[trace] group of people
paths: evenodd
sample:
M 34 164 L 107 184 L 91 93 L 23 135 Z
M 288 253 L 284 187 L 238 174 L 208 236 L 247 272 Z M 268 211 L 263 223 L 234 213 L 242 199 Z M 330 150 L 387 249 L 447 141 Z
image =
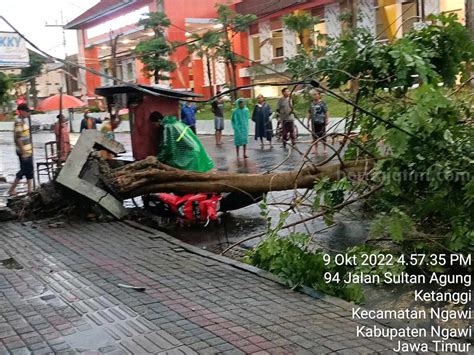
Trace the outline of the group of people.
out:
M 234 133 L 234 144 L 236 148 L 237 157 L 240 157 L 240 147 L 242 147 L 244 158 L 248 158 L 247 153 L 247 148 L 249 132 L 249 118 L 255 123 L 255 140 L 259 140 L 262 148 L 265 146 L 264 140 L 266 140 L 271 148 L 273 135 L 272 110 L 270 106 L 265 100 L 264 96 L 261 94 L 257 96 L 257 101 L 251 116 L 248 108 L 245 99 L 241 98 L 237 99 L 235 109 L 232 111 L 231 122 Z M 283 142 L 285 148 L 289 141 L 294 145 L 297 137 L 296 136 L 295 117 L 290 92 L 288 88 L 282 88 L 282 96 L 278 101 L 276 111 L 278 118 L 278 126 L 281 130 L 281 135 Z M 312 95 L 312 101 L 308 111 L 307 124 L 311 129 L 314 142 L 315 153 L 318 153 L 318 145 L 320 139 L 325 142 L 326 127 L 328 122 L 328 109 L 326 103 L 321 100 L 320 92 L 316 91 Z M 216 145 L 222 145 L 222 132 L 224 128 L 224 106 L 222 97 L 217 93 L 218 98 L 212 102 L 212 111 L 214 115 Z M 326 152 L 326 146 L 323 142 L 323 148 Z M 195 116 L 192 123 L 195 125 Z M 194 115 L 197 110 L 193 110 Z M 185 119 L 184 123 L 189 122 Z
M 271 148 L 273 135 L 272 110 L 262 94 L 258 95 L 256 104 L 251 115 L 245 99 L 239 98 L 235 103 L 235 109 L 232 111 L 231 122 L 234 133 L 234 144 L 236 148 L 237 157 L 240 157 L 240 146 L 242 148 L 243 158 L 248 158 L 247 149 L 249 130 L 249 120 L 251 119 L 255 124 L 255 140 L 260 140 L 261 147 L 263 148 L 265 139 Z M 282 90 L 282 96 L 278 101 L 276 111 L 278 118 L 278 124 L 277 128 L 280 128 L 284 148 L 290 141 L 293 146 L 297 138 L 296 136 L 295 117 L 290 92 L 287 87 Z M 322 138 L 323 141 L 328 120 L 328 109 L 326 103 L 322 101 L 319 92 L 315 90 L 308 112 L 307 123 L 311 128 L 312 134 L 315 141 L 314 145 L 316 155 L 318 152 L 318 140 Z M 217 97 L 212 103 L 212 112 L 214 116 L 215 137 L 216 145 L 222 145 L 222 133 L 224 129 L 224 102 L 220 92 L 217 92 Z M 189 101 L 182 106 L 181 113 L 181 121 L 185 124 L 196 134 L 196 120 L 197 106 Z M 324 151 L 326 151 L 326 145 L 323 143 Z

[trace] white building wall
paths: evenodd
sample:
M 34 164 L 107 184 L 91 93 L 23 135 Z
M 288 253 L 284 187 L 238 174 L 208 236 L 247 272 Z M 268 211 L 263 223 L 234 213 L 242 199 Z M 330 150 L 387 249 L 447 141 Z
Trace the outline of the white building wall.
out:
M 215 63 L 215 84 L 218 85 L 223 85 L 226 83 L 226 79 L 225 64 L 222 60 L 217 60 Z
M 424 0 L 424 6 L 425 16 L 432 14 L 438 15 L 440 12 L 440 1 L 438 0 Z
M 59 66 L 56 64 L 50 65 L 46 64 L 43 74 L 36 78 L 37 83 L 38 97 L 42 98 L 57 94 L 59 93 L 59 88 L 62 87 L 64 93 L 66 90 L 65 81 L 65 77 L 64 72 L 62 68 L 58 68 L 52 69 L 51 66 Z
M 328 37 L 333 38 L 338 37 L 341 33 L 342 29 L 341 22 L 339 18 L 341 13 L 339 3 L 333 3 L 335 4 L 326 5 L 324 13 L 325 13 L 325 18 L 327 34 Z
M 375 4 L 374 0 L 358 0 L 357 9 L 358 7 L 358 20 L 357 25 L 359 28 L 363 28 L 370 32 L 371 34 L 376 35 L 376 15 Z
M 283 45 L 284 57 L 286 58 L 290 58 L 294 57 L 297 53 L 297 49 L 296 36 L 295 32 L 290 30 L 284 26 L 283 29 Z
M 270 21 L 259 22 L 260 44 L 261 42 L 260 52 L 261 64 L 267 64 L 272 62 L 273 54 L 273 50 L 271 42 L 272 34 Z

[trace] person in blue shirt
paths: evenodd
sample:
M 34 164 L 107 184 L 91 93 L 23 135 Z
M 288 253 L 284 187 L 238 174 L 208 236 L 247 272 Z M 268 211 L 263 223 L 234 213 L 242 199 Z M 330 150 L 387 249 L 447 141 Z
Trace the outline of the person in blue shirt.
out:
M 181 113 L 181 121 L 191 128 L 194 134 L 196 134 L 196 115 L 197 109 L 196 105 L 189 101 L 184 105 L 182 106 Z
M 81 120 L 80 130 L 81 134 L 83 130 L 86 130 L 91 129 L 96 130 L 97 128 L 97 124 L 101 124 L 102 120 L 98 118 L 93 117 L 89 114 L 90 110 L 86 109 L 84 111 L 84 117 L 82 121 Z
M 192 130 L 195 135 L 196 133 L 196 116 L 197 108 L 195 104 L 190 101 L 187 101 L 183 106 L 181 109 L 181 121 Z

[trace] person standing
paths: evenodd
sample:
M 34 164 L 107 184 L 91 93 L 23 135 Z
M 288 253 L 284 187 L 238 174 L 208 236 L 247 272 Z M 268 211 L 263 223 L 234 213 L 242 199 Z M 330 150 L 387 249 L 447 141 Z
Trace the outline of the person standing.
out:
M 270 106 L 265 102 L 265 97 L 261 94 L 257 96 L 257 103 L 254 108 L 252 115 L 252 119 L 255 123 L 255 140 L 260 139 L 262 149 L 264 147 L 264 143 L 263 139 L 266 138 L 272 148 L 272 137 L 273 129 L 271 119 L 271 114 L 272 114 Z
M 277 110 L 282 127 L 282 131 L 283 147 L 286 147 L 289 137 L 291 140 L 292 145 L 294 145 L 296 138 L 294 122 L 294 114 L 292 113 L 292 109 L 293 105 L 288 88 L 282 88 L 282 96 L 279 100 L 277 106 Z
M 248 158 L 246 151 L 246 147 L 248 143 L 249 123 L 249 118 L 250 114 L 245 101 L 243 98 L 239 98 L 236 102 L 236 107 L 232 113 L 231 121 L 234 132 L 234 142 L 236 149 L 237 158 L 239 158 L 239 150 L 240 146 L 243 146 L 243 152 L 244 158 Z
M 194 133 L 182 122 L 178 121 L 175 116 L 168 116 L 164 117 L 160 112 L 155 111 L 150 114 L 149 118 L 157 130 L 158 139 L 157 158 L 161 163 L 174 167 L 178 169 L 199 172 L 209 172 L 216 166 L 205 150 L 202 144 Z
M 80 130 L 81 134 L 84 129 L 97 129 L 97 124 L 101 124 L 103 120 L 91 116 L 90 113 L 89 109 L 85 109 L 84 112 L 84 117 L 81 122 Z
M 111 115 L 111 119 L 105 121 L 101 128 L 101 133 L 109 140 L 115 140 L 115 135 L 114 130 L 120 125 L 121 121 L 116 115 Z M 101 154 L 104 159 L 112 160 L 115 156 L 113 154 L 106 150 L 101 150 Z
M 181 110 L 181 121 L 191 128 L 194 134 L 198 134 L 196 132 L 196 116 L 197 108 L 195 104 L 190 101 L 187 101 L 183 106 Z
M 34 174 L 33 159 L 33 151 L 30 134 L 30 129 L 26 120 L 30 114 L 27 104 L 23 103 L 18 105 L 17 109 L 18 113 L 18 116 L 15 121 L 14 128 L 14 139 L 16 148 L 16 152 L 19 158 L 20 164 L 20 170 L 17 172 L 16 177 L 8 192 L 10 196 L 16 196 L 16 187 L 24 176 L 27 180 L 27 191 L 29 195 L 32 191 Z
M 311 125 L 313 140 L 315 148 L 315 154 L 318 154 L 318 148 L 319 140 L 322 139 L 323 141 L 323 149 L 325 154 L 327 152 L 326 141 L 326 128 L 328 121 L 328 111 L 326 103 L 322 101 L 318 90 L 313 93 L 313 100 L 310 105 L 309 109 L 308 124 L 309 125 L 311 120 Z
M 64 115 L 61 114 L 57 116 L 58 120 L 54 126 L 54 132 L 56 137 L 56 141 L 58 145 L 57 147 L 58 153 L 60 150 L 60 161 L 65 162 L 71 150 L 69 130 L 68 122 Z M 61 143 L 59 148 L 59 142 Z
M 216 146 L 217 145 L 221 145 L 222 143 L 222 133 L 224 129 L 224 104 L 222 96 L 218 96 L 212 103 L 212 111 L 214 115 L 215 133 Z M 218 95 L 222 92 L 218 91 L 216 95 Z

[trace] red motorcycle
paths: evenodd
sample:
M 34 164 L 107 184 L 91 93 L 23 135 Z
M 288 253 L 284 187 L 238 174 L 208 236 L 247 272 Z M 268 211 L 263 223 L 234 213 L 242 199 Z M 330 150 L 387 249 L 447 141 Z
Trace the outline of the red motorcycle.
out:
M 191 224 L 198 223 L 207 225 L 209 222 L 218 220 L 220 214 L 229 211 L 245 207 L 258 202 L 262 199 L 262 195 L 253 195 L 236 192 L 219 194 L 211 193 L 205 193 L 178 195 L 170 193 L 163 193 L 151 194 L 143 197 L 144 206 L 146 210 L 155 215 L 166 218 L 176 219 L 182 224 Z

